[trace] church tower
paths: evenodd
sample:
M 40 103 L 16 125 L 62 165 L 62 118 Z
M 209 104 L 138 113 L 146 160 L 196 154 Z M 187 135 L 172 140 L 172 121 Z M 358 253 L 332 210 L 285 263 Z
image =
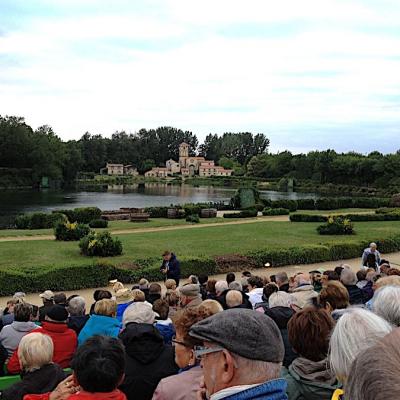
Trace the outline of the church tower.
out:
M 189 145 L 186 143 L 184 142 L 180 144 L 179 149 L 179 163 L 181 168 L 186 168 L 186 160 L 188 159 L 189 155 Z

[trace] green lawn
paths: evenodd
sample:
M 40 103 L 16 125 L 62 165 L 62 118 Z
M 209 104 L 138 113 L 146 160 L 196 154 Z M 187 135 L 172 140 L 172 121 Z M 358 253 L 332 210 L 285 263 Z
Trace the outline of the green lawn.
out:
M 380 222 L 360 222 L 354 224 L 357 234 L 349 237 L 331 236 L 319 236 L 316 231 L 317 223 L 296 223 L 273 221 L 263 221 L 250 224 L 226 225 L 190 229 L 118 235 L 123 243 L 125 253 L 121 256 L 104 260 L 117 264 L 128 261 L 159 256 L 164 249 L 171 249 L 180 256 L 217 255 L 234 253 L 238 254 L 263 248 L 278 248 L 309 244 L 320 244 L 332 242 L 347 242 L 365 240 L 378 240 L 382 237 L 400 233 L 400 221 Z M 16 266 L 34 270 L 47 266 L 58 265 L 71 265 L 87 264 L 91 259 L 80 255 L 77 242 L 61 242 L 45 240 L 29 241 L 0 242 L 0 269 L 7 269 Z M 120 224 L 118 229 L 123 228 Z

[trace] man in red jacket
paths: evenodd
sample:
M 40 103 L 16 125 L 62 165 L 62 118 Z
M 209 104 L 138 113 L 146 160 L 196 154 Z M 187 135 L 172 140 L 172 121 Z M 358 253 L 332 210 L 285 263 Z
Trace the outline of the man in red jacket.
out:
M 120 391 L 117 388 L 124 379 L 125 359 L 125 354 L 123 346 L 119 340 L 114 338 L 103 336 L 94 336 L 85 341 L 78 349 L 74 357 L 71 365 L 74 371 L 73 375 L 62 382 L 58 386 L 53 392 L 39 395 L 25 395 L 24 400 L 126 400 L 126 396 Z
M 71 329 L 69 329 L 67 325 L 68 313 L 65 308 L 59 305 L 55 305 L 50 308 L 47 311 L 45 319 L 40 330 L 36 330 L 51 337 L 54 345 L 53 362 L 64 368 L 70 367 L 70 363 L 73 355 L 77 347 L 77 337 L 75 331 Z M 7 365 L 8 374 L 17 374 L 21 372 L 21 369 L 18 357 L 18 347 L 12 355 Z

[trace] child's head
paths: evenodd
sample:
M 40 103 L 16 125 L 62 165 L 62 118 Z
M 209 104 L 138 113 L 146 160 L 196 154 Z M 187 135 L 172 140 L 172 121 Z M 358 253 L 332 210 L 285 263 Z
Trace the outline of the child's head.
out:
M 80 386 L 86 391 L 91 393 L 98 392 L 105 393 L 113 391 L 119 386 L 123 379 L 125 366 L 125 354 L 124 349 L 120 341 L 114 338 L 103 336 L 93 336 L 85 341 L 77 350 L 72 361 L 71 366 L 74 371 L 75 383 Z

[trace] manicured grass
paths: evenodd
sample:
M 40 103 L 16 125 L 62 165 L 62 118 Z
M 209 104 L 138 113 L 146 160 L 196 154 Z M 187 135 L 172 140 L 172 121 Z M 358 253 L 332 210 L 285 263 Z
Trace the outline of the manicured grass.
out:
M 118 257 L 107 259 L 101 261 L 118 264 L 135 260 L 158 257 L 164 249 L 171 249 L 181 256 L 191 256 L 232 254 L 242 254 L 251 250 L 284 248 L 302 245 L 311 245 L 338 242 L 358 242 L 362 240 L 370 241 L 400 233 L 400 221 L 376 222 L 363 222 L 355 223 L 356 236 L 319 236 L 316 231 L 317 223 L 295 223 L 275 221 L 261 221 L 250 224 L 226 225 L 202 228 L 118 235 L 124 245 L 124 254 Z M 0 242 L 0 269 L 7 269 L 15 267 L 23 267 L 31 271 L 39 270 L 43 267 L 56 266 L 70 266 L 87 264 L 98 260 L 79 255 L 78 242 L 62 242 L 38 240 L 30 241 Z

